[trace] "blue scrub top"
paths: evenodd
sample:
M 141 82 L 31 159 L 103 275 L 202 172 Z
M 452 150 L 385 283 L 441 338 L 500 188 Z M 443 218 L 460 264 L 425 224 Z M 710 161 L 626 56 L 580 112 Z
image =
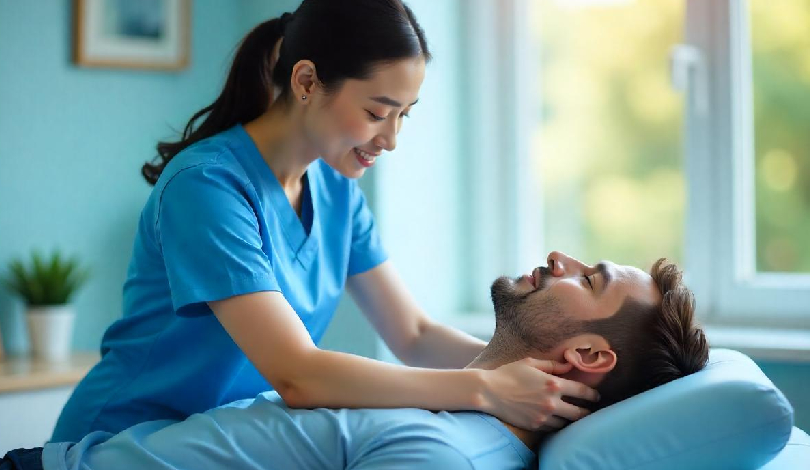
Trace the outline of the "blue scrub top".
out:
M 69 469 L 102 470 L 111 468 L 185 470 L 229 469 L 272 470 L 276 469 L 307 470 L 435 469 L 448 470 L 519 470 L 537 467 L 535 453 L 494 417 L 478 412 L 435 412 L 411 408 L 389 409 L 289 409 L 275 392 L 260 394 L 255 400 L 243 400 L 196 415 L 180 422 L 166 420 L 141 423 L 117 435 L 101 432 L 92 433 L 71 448 L 66 442 L 45 445 L 42 456 L 44 470 L 64 470 Z
M 223 328 L 205 302 L 260 291 L 280 291 L 299 316 L 316 344 L 320 340 L 332 317 L 348 276 L 368 271 L 386 259 L 371 213 L 357 182 L 344 177 L 320 160 L 311 163 L 306 173 L 302 218 L 294 211 L 281 186 L 241 124 L 191 146 L 176 155 L 165 167 L 141 214 L 123 293 L 123 317 L 107 328 L 101 343 L 102 359 L 77 386 L 57 422 L 51 441 L 77 441 L 94 430 L 118 432 L 139 422 L 158 419 L 178 419 L 272 389 Z

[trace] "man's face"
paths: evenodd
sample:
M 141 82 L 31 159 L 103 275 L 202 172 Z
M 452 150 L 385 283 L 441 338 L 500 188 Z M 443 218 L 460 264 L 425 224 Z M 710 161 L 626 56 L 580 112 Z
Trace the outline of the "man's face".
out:
M 562 253 L 554 251 L 547 256 L 547 266 L 535 268 L 531 273 L 517 278 L 501 277 L 492 284 L 492 297 L 497 317 L 504 321 L 515 316 L 511 324 L 525 326 L 522 334 L 530 336 L 540 342 L 544 350 L 549 350 L 567 337 L 579 333 L 579 322 L 609 318 L 618 311 L 628 296 L 644 304 L 655 304 L 661 301 L 660 293 L 649 274 L 635 267 L 618 265 L 607 261 L 601 262 L 594 266 L 588 265 Z

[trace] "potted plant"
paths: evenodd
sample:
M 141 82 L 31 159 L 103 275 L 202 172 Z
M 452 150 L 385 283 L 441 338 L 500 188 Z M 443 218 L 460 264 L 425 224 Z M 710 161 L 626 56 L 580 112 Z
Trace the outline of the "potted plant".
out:
M 80 267 L 77 258 L 64 259 L 58 250 L 54 250 L 49 259 L 44 259 L 35 249 L 32 253 L 30 267 L 26 267 L 19 259 L 12 260 L 9 264 L 10 277 L 4 280 L 7 287 L 22 298 L 26 304 L 26 314 L 33 355 L 49 361 L 60 361 L 69 357 L 75 313 L 69 302 L 77 290 L 85 283 L 89 276 L 89 270 Z

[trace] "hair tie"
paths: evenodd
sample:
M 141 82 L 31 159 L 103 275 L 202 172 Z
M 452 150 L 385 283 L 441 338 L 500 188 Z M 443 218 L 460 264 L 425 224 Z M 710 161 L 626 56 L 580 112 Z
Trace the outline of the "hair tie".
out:
M 288 12 L 284 12 L 279 19 L 279 23 L 282 34 L 285 32 L 288 25 L 294 18 L 294 14 Z

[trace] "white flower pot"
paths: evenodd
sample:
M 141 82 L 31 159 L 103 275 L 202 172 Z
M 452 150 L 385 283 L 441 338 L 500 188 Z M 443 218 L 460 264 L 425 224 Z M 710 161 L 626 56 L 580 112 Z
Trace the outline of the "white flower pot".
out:
M 34 357 L 53 362 L 67 360 L 70 354 L 75 313 L 71 305 L 56 305 L 48 306 L 28 307 L 27 318 L 30 338 Z

